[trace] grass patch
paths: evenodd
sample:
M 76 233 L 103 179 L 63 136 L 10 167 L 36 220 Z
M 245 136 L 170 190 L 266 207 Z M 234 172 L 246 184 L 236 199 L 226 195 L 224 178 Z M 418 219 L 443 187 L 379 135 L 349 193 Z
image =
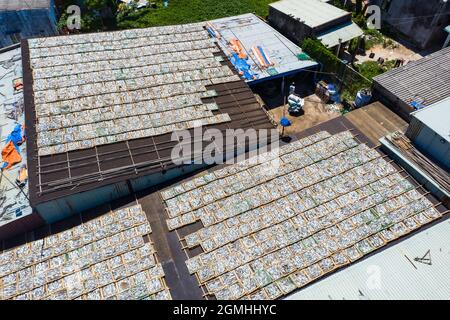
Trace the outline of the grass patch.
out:
M 158 26 L 198 22 L 236 15 L 247 13 L 254 13 L 262 17 L 267 17 L 269 8 L 268 5 L 275 0 L 226 0 L 222 1 L 212 0 L 170 0 L 167 8 L 163 7 L 161 0 L 157 2 L 157 8 L 149 8 L 134 10 L 126 10 L 118 15 L 117 20 L 118 27 L 122 29 Z
M 385 72 L 385 70 L 378 62 L 374 61 L 366 61 L 366 62 L 359 64 L 355 66 L 357 71 L 362 75 L 368 79 L 371 80 L 376 76 L 381 74 Z
M 342 93 L 342 98 L 348 101 L 354 101 L 356 95 L 359 90 L 372 87 L 371 86 L 373 78 L 390 70 L 394 68 L 395 60 L 387 60 L 381 65 L 375 61 L 367 61 L 360 64 L 354 65 L 354 70 L 365 78 L 356 77 L 350 73 L 347 73 L 344 82 L 346 84 L 344 89 Z
M 382 33 L 377 30 L 373 29 L 367 29 L 363 31 L 366 37 L 365 46 L 365 50 L 369 50 L 376 45 L 381 44 L 384 42 L 384 37 Z

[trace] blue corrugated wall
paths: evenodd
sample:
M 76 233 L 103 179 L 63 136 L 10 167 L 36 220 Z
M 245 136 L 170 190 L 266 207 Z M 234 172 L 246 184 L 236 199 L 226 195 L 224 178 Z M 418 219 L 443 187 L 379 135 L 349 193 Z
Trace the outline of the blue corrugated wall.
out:
M 14 43 L 11 35 L 19 32 L 22 39 L 39 36 L 49 36 L 57 34 L 57 26 L 56 28 L 57 21 L 55 9 L 53 0 L 50 7 L 45 9 L 35 9 L 15 11 L 0 11 L 0 47 L 10 46 Z

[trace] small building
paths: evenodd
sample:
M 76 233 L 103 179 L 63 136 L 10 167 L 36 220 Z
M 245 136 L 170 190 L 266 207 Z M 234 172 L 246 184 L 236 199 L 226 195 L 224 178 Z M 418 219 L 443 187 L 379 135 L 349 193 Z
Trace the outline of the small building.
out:
M 15 43 L 19 43 L 21 39 L 37 36 L 49 36 L 57 34 L 57 23 L 54 0 L 29 0 L 25 1 L 7 0 L 0 0 L 0 47 L 8 46 Z
M 450 20 L 450 2 L 445 0 L 414 1 L 412 5 L 412 0 L 371 0 L 370 5 L 378 5 L 381 9 L 381 13 L 382 23 L 386 29 L 388 29 L 413 45 L 421 49 L 427 49 L 435 47 L 441 48 L 448 34 L 444 31 Z
M 247 67 L 250 74 L 242 76 L 249 84 L 253 84 L 282 77 L 298 74 L 305 70 L 317 69 L 318 64 L 310 58 L 306 56 L 305 60 L 300 58 L 304 54 L 301 48 L 281 34 L 275 29 L 253 14 L 244 14 L 213 20 L 208 22 L 210 31 L 217 40 L 218 44 L 222 50 L 228 57 L 232 57 L 236 50 L 235 46 L 229 45 L 236 42 L 242 47 L 245 59 L 230 59 L 236 68 L 240 70 L 240 64 L 244 64 L 243 70 Z
M 411 114 L 411 121 L 407 131 L 406 130 L 406 135 L 415 145 L 421 151 L 432 158 L 450 172 L 450 98 L 447 98 L 424 109 L 419 110 Z
M 385 137 L 380 138 L 382 149 L 400 165 L 404 168 L 423 186 L 428 190 L 448 208 L 450 208 L 450 97 L 410 114 L 411 121 L 406 131 L 398 131 Z
M 190 24 L 110 32 L 29 39 L 21 42 L 23 67 L 24 99 L 29 168 L 30 204 L 48 224 L 53 222 L 200 169 L 208 165 L 204 148 L 212 142 L 198 142 L 204 138 L 203 132 L 210 127 L 224 134 L 223 144 L 215 140 L 215 157 L 226 159 L 264 145 L 262 140 L 227 143 L 226 135 L 233 129 L 271 131 L 274 127 L 247 84 L 241 78 L 205 28 L 205 23 Z M 75 72 L 76 76 L 67 81 L 62 80 Z M 105 64 L 109 60 L 115 61 L 115 65 Z M 127 56 L 122 55 L 126 47 Z
M 344 44 L 355 38 L 362 36 L 363 32 L 351 19 L 351 13 L 319 0 L 282 0 L 269 5 L 269 23 L 297 43 L 308 37 L 314 37 L 322 41 L 324 45 L 330 48 L 336 47 L 340 44 Z
M 421 108 L 429 106 L 449 97 L 450 97 L 450 46 L 423 58 L 385 73 L 374 78 L 372 91 L 374 99 L 380 101 L 409 122 L 410 117 L 410 113 Z

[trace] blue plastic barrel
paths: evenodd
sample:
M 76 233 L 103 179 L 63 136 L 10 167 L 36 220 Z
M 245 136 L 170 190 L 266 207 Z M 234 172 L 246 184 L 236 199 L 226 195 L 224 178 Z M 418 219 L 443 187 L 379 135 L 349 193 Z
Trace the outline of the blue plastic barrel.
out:
M 362 107 L 366 105 L 370 102 L 371 98 L 371 94 L 369 94 L 364 91 L 358 91 L 355 101 L 355 106 L 358 108 Z

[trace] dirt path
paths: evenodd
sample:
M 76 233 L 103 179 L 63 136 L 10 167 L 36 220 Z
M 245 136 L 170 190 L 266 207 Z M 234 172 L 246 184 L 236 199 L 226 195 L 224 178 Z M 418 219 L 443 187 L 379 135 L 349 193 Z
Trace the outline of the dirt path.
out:
M 398 43 L 397 44 L 398 47 L 394 48 L 385 48 L 381 45 L 376 45 L 369 50 L 367 50 L 365 56 L 359 55 L 356 56 L 359 64 L 366 61 L 375 61 L 381 57 L 387 60 L 403 59 L 405 62 L 405 64 L 410 61 L 414 61 L 423 57 L 419 54 L 413 51 Z M 373 59 L 369 58 L 369 54 L 373 52 L 375 55 Z
M 341 113 L 327 111 L 325 105 L 321 102 L 320 98 L 315 95 L 311 95 L 306 97 L 305 96 L 305 101 L 304 112 L 297 116 L 291 116 L 287 111 L 287 106 L 282 106 L 269 110 L 270 115 L 272 116 L 275 121 L 279 124 L 280 120 L 283 116 L 283 110 L 284 112 L 284 116 L 293 124 L 285 129 L 285 134 L 288 135 L 300 132 L 304 130 L 312 127 L 318 124 L 329 120 L 339 116 Z M 278 126 L 280 131 L 282 127 Z

